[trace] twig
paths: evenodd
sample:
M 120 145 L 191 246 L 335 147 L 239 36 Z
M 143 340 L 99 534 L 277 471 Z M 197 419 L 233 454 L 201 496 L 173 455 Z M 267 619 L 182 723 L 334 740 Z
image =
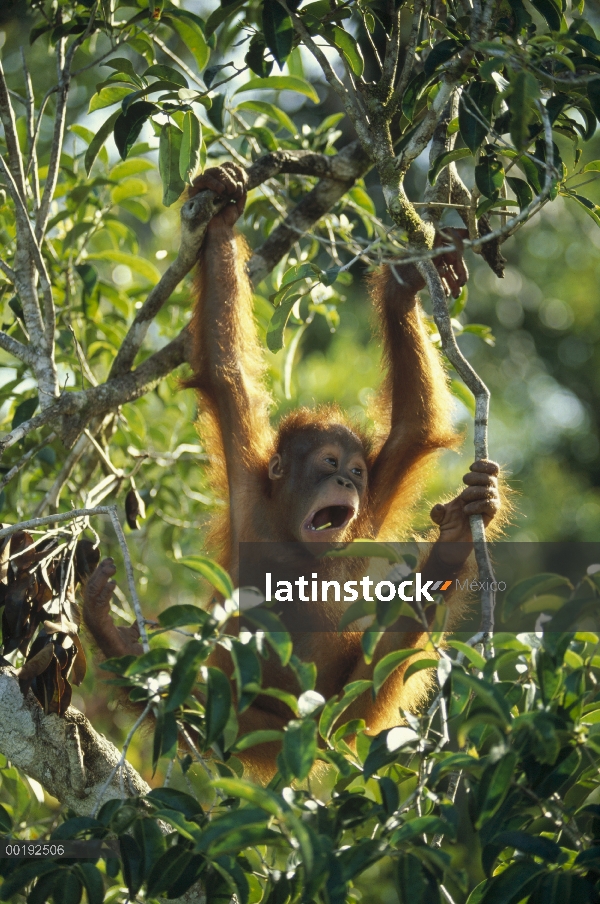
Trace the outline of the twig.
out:
M 0 119 L 4 127 L 5 139 L 8 152 L 10 171 L 14 180 L 16 190 L 24 204 L 26 197 L 22 155 L 19 146 L 13 107 L 11 103 L 2 65 L 0 61 Z
M 30 73 L 27 64 L 23 47 L 21 47 L 22 66 L 26 90 L 26 103 L 27 123 L 28 145 L 28 159 L 27 174 L 31 168 L 31 179 L 35 211 L 37 214 L 40 204 L 40 196 L 39 179 L 36 144 L 35 139 L 35 118 L 34 95 Z
M 144 652 L 148 652 L 149 645 L 145 621 L 136 589 L 132 563 L 123 531 L 118 518 L 116 505 L 107 507 L 124 559 L 125 565 L 131 597 L 141 641 Z
M 183 70 L 188 77 L 200 87 L 202 91 L 207 91 L 206 86 L 202 80 L 190 69 L 191 68 L 173 52 L 155 33 L 151 33 L 149 36 L 154 43 L 174 62 Z
M 125 765 L 127 752 L 133 738 L 136 732 L 148 715 L 152 707 L 153 699 L 150 699 L 145 708 L 130 730 L 124 742 L 120 758 L 111 771 L 105 782 L 98 791 L 96 802 L 90 816 L 95 819 L 101 805 L 103 796 L 112 782 L 113 779 L 118 772 L 122 771 Z M 121 780 L 121 789 L 123 798 L 125 798 L 124 788 Z
M 29 366 L 33 367 L 35 363 L 35 355 L 30 348 L 19 341 L 10 336 L 5 332 L 0 330 L 0 347 L 10 354 Z

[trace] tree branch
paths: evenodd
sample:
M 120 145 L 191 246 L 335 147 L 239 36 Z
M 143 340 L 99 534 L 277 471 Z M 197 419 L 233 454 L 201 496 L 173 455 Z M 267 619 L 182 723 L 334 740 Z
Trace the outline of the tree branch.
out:
M 226 204 L 212 191 L 203 191 L 186 201 L 181 208 L 182 241 L 176 260 L 170 265 L 138 311 L 113 363 L 109 376 L 110 380 L 128 373 L 143 342 L 151 322 L 179 283 L 195 264 L 209 220 Z M 328 184 L 317 188 L 305 199 L 308 212 L 314 207 L 315 214 L 307 225 L 312 225 L 334 203 L 341 197 L 368 166 L 367 157 L 354 142 L 334 157 L 309 151 L 277 151 L 260 158 L 247 169 L 249 190 L 278 175 L 286 173 L 319 177 Z M 328 206 L 323 207 L 334 181 L 338 190 L 344 187 L 336 197 L 333 190 Z M 293 239 L 273 262 L 272 267 L 299 236 L 296 229 Z M 314 206 L 316 189 L 320 205 Z M 299 231 L 304 232 L 307 227 L 303 225 Z
M 90 16 L 86 30 L 73 41 L 65 55 L 64 51 L 66 39 L 62 38 L 57 42 L 56 47 L 58 74 L 57 98 L 52 142 L 48 167 L 48 172 L 41 201 L 36 218 L 35 235 L 38 242 L 43 238 L 47 225 L 50 209 L 58 179 L 60 158 L 63 145 L 66 120 L 68 95 L 71 82 L 71 71 L 73 59 L 76 51 L 92 32 L 94 23 L 96 3 L 90 12 Z
M 29 366 L 33 368 L 35 361 L 35 355 L 28 346 L 13 338 L 3 331 L 0 331 L 0 347 L 7 352 Z
M 51 794 L 79 815 L 91 815 L 95 801 L 100 793 L 103 803 L 111 799 L 147 794 L 150 788 L 127 761 L 123 767 L 128 775 L 124 793 L 120 786 L 118 776 L 114 775 L 107 785 L 107 780 L 120 759 L 120 752 L 110 741 L 96 732 L 89 721 L 71 706 L 62 719 L 56 714 L 46 715 L 31 692 L 24 698 L 13 668 L 0 668 L 0 750 L 15 766 L 40 783 Z
M 25 182 L 22 157 L 18 141 L 14 111 L 10 99 L 2 65 L 0 61 L 0 116 L 4 129 L 9 161 L 10 170 L 18 193 L 24 204 L 26 199 Z
M 476 403 L 474 424 L 475 459 L 488 459 L 487 436 L 490 394 L 488 388 L 463 355 L 456 342 L 442 281 L 434 264 L 430 261 L 422 261 L 416 265 L 426 281 L 432 302 L 433 316 L 441 338 L 443 351 L 459 375 L 474 395 Z M 491 588 L 494 584 L 494 576 L 485 538 L 485 529 L 482 515 L 471 515 L 470 522 L 480 582 L 484 587 L 481 592 L 481 631 L 488 635 L 492 632 L 494 623 L 495 592 Z
M 335 157 L 325 158 L 331 161 L 336 161 L 336 177 L 326 176 L 321 179 L 314 189 L 299 202 L 282 222 L 272 231 L 267 239 L 254 253 L 248 263 L 247 269 L 250 279 L 256 287 L 290 249 L 300 236 L 309 231 L 347 192 L 355 181 L 365 175 L 371 165 L 368 157 L 357 140 L 348 145 Z M 345 168 L 340 167 L 343 161 Z

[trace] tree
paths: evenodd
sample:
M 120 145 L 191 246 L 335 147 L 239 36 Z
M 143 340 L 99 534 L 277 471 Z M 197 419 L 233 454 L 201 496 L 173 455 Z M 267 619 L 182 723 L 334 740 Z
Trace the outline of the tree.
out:
M 340 701 L 314 701 L 312 672 L 298 666 L 303 692 L 284 738 L 283 780 L 305 779 L 316 754 L 317 723 L 339 781 L 322 825 L 311 792 L 262 791 L 233 776 L 225 734 L 231 706 L 217 669 L 201 678 L 213 706 L 195 711 L 186 695 L 224 623 L 184 604 L 160 615 L 160 630 L 204 626 L 181 650 L 155 647 L 138 662 L 118 665 L 135 699 L 157 712 L 152 766 L 175 755 L 179 728 L 194 727 L 201 740 L 179 761 L 184 775 L 210 748 L 223 763 L 213 792 L 226 799 L 216 820 L 206 818 L 195 799 L 171 788 L 152 791 L 125 761 L 133 731 L 120 754 L 70 704 L 72 679 L 83 671 L 84 655 L 72 622 L 73 586 L 95 559 L 86 529 L 102 530 L 103 547 L 117 541 L 125 560 L 133 611 L 145 630 L 132 563 L 115 506 L 100 503 L 125 494 L 130 528 L 142 514 L 141 475 L 158 529 L 182 524 L 165 512 L 190 476 L 195 445 L 188 400 L 175 402 L 172 374 L 185 363 L 185 290 L 178 288 L 192 268 L 213 206 L 208 194 L 180 204 L 181 236 L 176 249 L 153 246 L 147 223 L 164 246 L 171 210 L 199 165 L 231 156 L 246 167 L 253 190 L 245 221 L 255 249 L 249 266 L 268 348 L 276 354 L 286 345 L 282 380 L 288 392 L 299 340 L 321 319 L 335 327 L 342 290 L 363 267 L 398 259 L 416 261 L 427 282 L 432 304 L 431 332 L 462 380 L 454 379 L 456 395 L 477 413 L 476 452 L 485 457 L 488 390 L 459 352 L 450 318 L 462 313 L 466 294 L 450 310 L 433 262 L 435 232 L 460 218 L 469 231 L 463 247 L 481 255 L 496 276 L 503 272 L 501 245 L 554 200 L 572 200 L 599 226 L 598 207 L 578 192 L 579 180 L 600 171 L 598 160 L 581 165 L 582 145 L 592 138 L 600 111 L 600 43 L 581 7 L 562 10 L 551 1 L 426 4 L 235 2 L 212 8 L 203 20 L 187 4 L 86 2 L 32 3 L 11 25 L 6 74 L 0 70 L 2 225 L 3 362 L 8 368 L 3 489 L 13 525 L 4 529 L 3 624 L 4 664 L 0 679 L 0 751 L 11 763 L 52 792 L 68 809 L 54 836 L 115 833 L 122 838 L 123 876 L 130 893 L 200 895 L 194 883 L 200 876 L 210 899 L 259 900 L 265 886 L 274 899 L 345 901 L 356 878 L 373 863 L 393 859 L 398 893 L 464 900 L 470 887 L 489 873 L 501 852 L 520 850 L 524 860 L 502 853 L 507 870 L 474 893 L 471 902 L 572 895 L 594 900 L 594 802 L 577 818 L 552 796 L 568 787 L 575 807 L 595 780 L 579 761 L 580 742 L 591 765 L 598 757 L 586 716 L 594 712 L 594 637 L 498 645 L 528 670 L 530 692 L 516 672 L 497 685 L 498 655 L 487 662 L 467 646 L 452 665 L 440 664 L 439 743 L 414 747 L 435 729 L 426 720 L 370 741 L 361 735 L 356 756 L 331 727 L 357 688 Z M 37 881 L 30 900 L 104 899 L 103 880 L 93 863 L 34 868 L 3 861 L 4 899 Z M 463 769 L 475 800 L 472 823 L 485 841 L 484 858 L 465 880 L 436 843 L 425 850 L 419 838 L 451 838 L 458 815 L 447 773 Z M 452 738 L 462 746 L 470 739 L 480 757 L 443 750 L 449 732 L 443 695 L 450 703 Z M 290 659 L 289 639 L 272 624 L 267 635 L 278 657 Z M 226 577 L 210 562 L 190 561 L 231 597 Z M 265 845 L 274 859 L 268 865 L 238 853 L 249 845 Z M 415 172 L 423 151 L 429 154 L 428 184 L 417 193 Z M 548 823 L 534 823 L 520 794 L 549 810 Z M 41 605 L 57 621 L 36 641 Z M 169 264 L 163 272 L 138 252 L 140 242 Z M 0 809 L 0 826 L 9 832 L 20 809 Z M 20 67 L 14 64 L 20 32 L 31 40 Z M 597 585 L 588 577 L 572 592 L 597 596 Z M 491 631 L 493 598 L 484 601 L 484 633 Z M 51 525 L 32 552 L 28 530 L 43 530 Z M 485 326 L 465 323 L 462 329 L 489 339 Z M 490 570 L 480 529 L 480 571 Z M 153 393 L 170 406 L 170 417 L 156 410 Z M 359 797 L 345 789 L 354 780 L 368 793 Z M 164 673 L 172 679 L 157 695 L 155 681 Z M 42 706 L 21 692 L 33 684 Z M 354 828 L 357 851 L 343 853 Z M 57 67 L 56 84 L 48 87 L 49 64 Z M 516 831 L 500 835 L 511 814 Z M 163 203 L 157 198 L 156 149 Z M 207 499 L 200 476 L 193 492 Z M 236 810 L 232 798 L 253 804 Z M 254 645 L 252 664 L 264 653 Z

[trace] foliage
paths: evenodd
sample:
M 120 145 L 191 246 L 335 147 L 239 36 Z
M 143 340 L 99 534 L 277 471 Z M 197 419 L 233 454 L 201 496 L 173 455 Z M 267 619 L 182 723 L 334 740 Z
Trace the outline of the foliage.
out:
M 456 656 L 440 649 L 441 633 L 431 634 L 425 649 L 440 657 L 437 672 L 440 689 L 426 715 L 406 715 L 408 724 L 368 738 L 361 723 L 344 722 L 343 713 L 358 693 L 376 692 L 369 681 L 349 685 L 340 699 L 325 700 L 313 690 L 315 675 L 291 655 L 289 637 L 271 612 L 270 627 L 260 634 L 230 632 L 236 604 L 230 600 L 210 614 L 187 604 L 165 609 L 156 632 L 185 628 L 189 639 L 179 648 L 154 647 L 150 653 L 107 663 L 137 702 L 153 698 L 156 715 L 152 760 L 175 759 L 177 773 L 185 778 L 194 760 L 209 753 L 211 808 L 207 811 L 195 795 L 172 787 L 157 787 L 143 799 L 110 800 L 92 818 L 69 815 L 53 830 L 51 838 L 118 838 L 121 844 L 122 874 L 115 860 L 81 862 L 0 860 L 0 898 L 7 901 L 33 883 L 29 901 L 65 901 L 65 887 L 77 902 L 84 887 L 90 901 L 112 900 L 121 900 L 118 890 L 123 883 L 131 895 L 177 897 L 201 878 L 210 901 L 226 900 L 234 893 L 240 902 L 277 901 L 355 901 L 372 868 L 388 863 L 399 900 L 440 901 L 442 893 L 462 902 L 555 901 L 597 901 L 598 775 L 598 637 L 592 633 L 496 635 L 491 659 L 464 643 L 451 641 Z M 256 732 L 236 738 L 235 718 L 251 703 L 260 687 L 260 662 L 269 654 L 293 665 L 302 693 L 284 696 L 294 715 L 283 734 L 278 773 L 265 789 L 243 778 L 239 754 L 282 733 Z M 11 803 L 0 808 L 4 831 L 9 832 L 26 813 L 13 769 L 1 772 Z M 226 642 L 234 657 L 237 704 L 232 707 L 229 682 L 219 669 L 203 665 L 216 644 Z M 598 602 L 598 583 L 586 577 L 576 593 Z M 320 790 L 305 781 L 314 764 L 321 773 Z M 183 729 L 188 740 L 188 753 L 177 752 L 177 734 Z M 402 660 L 394 653 L 395 661 L 380 666 L 388 672 Z M 533 588 L 512 594 L 527 601 Z M 194 686 L 201 688 L 203 702 L 190 692 Z M 278 689 L 262 689 L 283 698 Z
M 179 895 L 200 878 L 210 901 L 331 903 L 372 897 L 372 876 L 388 876 L 400 901 L 474 903 L 598 900 L 597 636 L 562 633 L 497 637 L 492 658 L 458 645 L 437 666 L 440 689 L 428 713 L 370 740 L 358 724 L 343 724 L 343 712 L 355 694 L 379 690 L 385 672 L 404 660 L 400 650 L 378 673 L 378 687 L 351 686 L 341 700 L 324 701 L 314 692 L 315 671 L 294 657 L 282 626 L 261 622 L 255 635 L 228 635 L 229 603 L 208 614 L 193 603 L 199 573 L 230 598 L 230 578 L 199 554 L 196 530 L 216 501 L 200 464 L 204 460 L 192 426 L 192 406 L 170 375 L 185 361 L 175 354 L 161 370 L 159 353 L 187 323 L 187 289 L 164 296 L 121 376 L 113 372 L 117 357 L 164 268 L 178 258 L 175 206 L 197 169 L 233 157 L 248 167 L 270 154 L 311 152 L 332 159 L 350 144 L 353 127 L 365 156 L 341 192 L 302 233 L 296 233 L 256 286 L 256 310 L 272 377 L 284 405 L 293 398 L 293 373 L 315 388 L 314 358 L 338 326 L 344 302 L 364 322 L 365 312 L 352 297 L 353 276 L 403 253 L 426 259 L 436 226 L 462 222 L 470 229 L 467 244 L 500 271 L 499 244 L 542 211 L 566 200 L 595 229 L 600 224 L 593 183 L 600 171 L 598 160 L 583 160 L 600 116 L 600 44 L 582 5 L 560 8 L 552 1 L 390 6 L 375 2 L 281 4 L 275 0 L 210 4 L 202 18 L 188 3 L 34 2 L 10 23 L 9 40 L 16 47 L 29 34 L 28 70 L 7 64 L 32 222 L 42 223 L 34 290 L 56 367 L 49 389 L 36 352 L 35 305 L 14 279 L 28 246 L 8 171 L 3 171 L 0 222 L 4 265 L 0 278 L 2 417 L 6 445 L 1 498 L 12 519 L 115 498 L 127 513 L 141 585 L 161 607 L 151 652 L 112 665 L 137 703 L 150 703 L 157 717 L 151 745 L 135 753 L 162 782 L 166 770 L 176 786 L 157 787 L 143 800 L 113 801 L 89 818 L 42 807 L 43 791 L 2 761 L 1 833 L 35 837 L 119 837 L 123 861 L 0 862 L 1 898 L 92 902 Z M 266 655 L 290 661 L 302 686 L 299 698 L 284 697 L 294 716 L 281 737 L 236 736 L 236 717 L 256 696 Z M 243 225 L 253 246 L 261 250 L 307 191 L 321 185 L 319 169 L 300 168 L 259 183 L 251 193 Z M 464 293 L 451 310 L 458 337 L 487 362 L 493 340 L 487 313 Z M 264 790 L 244 779 L 239 754 L 259 742 L 282 740 L 278 777 Z M 42 615 L 3 625 L 4 643 L 12 662 L 19 664 Z M 76 529 L 56 560 L 48 582 L 58 618 L 68 616 L 62 571 L 79 538 Z M 236 706 L 228 681 L 205 660 L 218 642 L 230 645 L 235 663 Z M 62 115 L 61 86 L 47 95 L 49 67 L 73 50 Z M 17 604 L 31 607 L 47 596 L 36 559 Z M 128 396 L 126 378 L 138 351 L 148 380 Z M 16 176 L 8 110 L 0 150 Z M 474 410 L 470 390 L 456 378 L 452 389 L 468 410 Z M 177 572 L 177 605 L 164 607 L 167 582 Z M 97 385 L 115 393 L 104 410 L 93 407 Z M 420 178 L 419 155 L 432 141 L 427 180 Z M 73 415 L 53 405 L 80 398 L 74 436 Z M 586 604 L 596 605 L 598 587 L 586 578 Z M 45 679 L 38 681 L 39 698 L 52 711 Z M 193 739 L 188 751 L 177 750 L 181 728 Z M 67 678 L 74 654 L 56 679 L 72 693 Z M 440 634 L 431 636 L 429 658 L 439 656 Z M 68 632 L 45 628 L 46 637 L 66 639 Z M 80 456 L 68 453 L 90 431 Z M 51 285 L 51 307 L 43 285 L 44 267 Z M 115 541 L 100 527 L 103 548 Z

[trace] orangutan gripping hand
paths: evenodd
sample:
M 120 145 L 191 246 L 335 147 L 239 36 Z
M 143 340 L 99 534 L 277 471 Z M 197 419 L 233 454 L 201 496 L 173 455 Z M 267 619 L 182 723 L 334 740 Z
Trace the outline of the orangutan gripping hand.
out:
M 448 503 L 434 505 L 429 516 L 439 528 L 439 537 L 437 546 L 438 554 L 444 561 L 455 564 L 468 556 L 472 539 L 469 516 L 482 514 L 485 528 L 489 525 L 500 509 L 501 503 L 498 487 L 499 466 L 494 462 L 487 460 L 477 460 L 470 467 L 470 472 L 463 477 L 463 481 L 468 487 L 459 495 Z M 457 544 L 448 547 L 444 544 Z
M 86 581 L 83 593 L 83 620 L 101 650 L 108 658 L 124 656 L 129 654 L 140 655 L 143 651 L 139 638 L 139 630 L 136 623 L 129 627 L 116 627 L 110 613 L 110 600 L 117 584 L 112 579 L 117 570 L 112 558 L 105 558 Z

